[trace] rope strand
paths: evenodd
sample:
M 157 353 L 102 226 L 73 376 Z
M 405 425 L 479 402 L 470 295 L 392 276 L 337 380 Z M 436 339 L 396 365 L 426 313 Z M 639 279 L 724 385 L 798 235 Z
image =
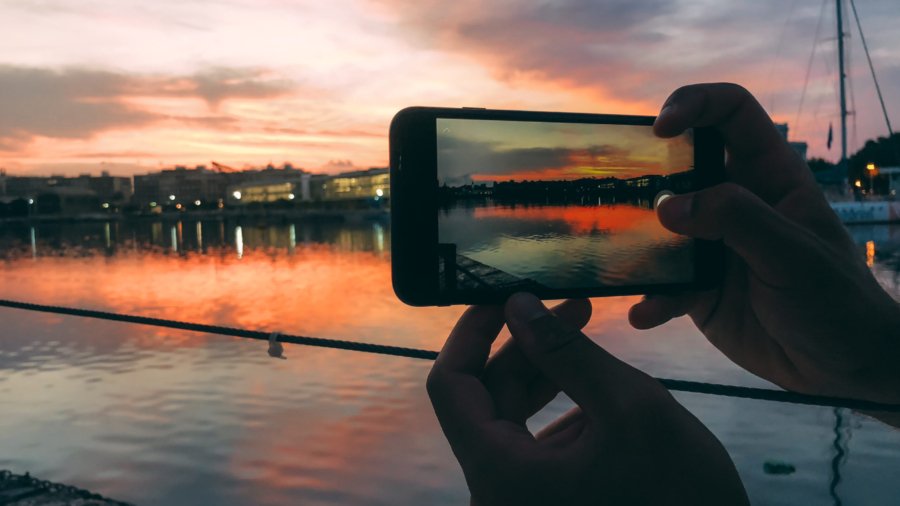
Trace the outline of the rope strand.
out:
M 841 407 L 870 412 L 900 412 L 900 405 L 837 397 L 813 395 L 786 391 L 662 378 L 655 378 L 668 390 L 730 397 L 816 406 Z M 85 309 L 46 305 L 0 299 L 0 307 L 136 324 L 267 341 L 271 340 L 271 332 L 171 320 Z M 294 344 L 428 360 L 434 360 L 439 355 L 437 351 L 343 340 L 285 334 L 278 333 L 277 341 Z

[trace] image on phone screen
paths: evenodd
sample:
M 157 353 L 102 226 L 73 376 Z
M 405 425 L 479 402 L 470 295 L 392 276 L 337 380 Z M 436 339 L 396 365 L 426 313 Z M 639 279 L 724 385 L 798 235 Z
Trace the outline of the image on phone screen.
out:
M 668 140 L 655 137 L 649 125 L 566 123 L 448 118 L 436 118 L 437 149 L 439 290 L 446 294 L 485 291 L 542 290 L 690 283 L 694 278 L 694 241 L 663 229 L 655 214 L 655 206 L 668 195 L 695 190 L 694 150 L 689 133 Z

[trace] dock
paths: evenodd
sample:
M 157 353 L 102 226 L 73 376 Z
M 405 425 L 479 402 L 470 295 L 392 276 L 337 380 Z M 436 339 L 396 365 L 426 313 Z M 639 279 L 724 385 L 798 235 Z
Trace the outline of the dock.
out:
M 69 485 L 59 484 L 36 478 L 27 473 L 23 475 L 18 475 L 6 470 L 0 470 L 0 504 L 10 506 L 131 506 L 127 503 L 113 500 L 106 498 L 101 495 Z
M 444 289 L 449 291 L 464 292 L 471 291 L 513 293 L 519 291 L 527 291 L 546 290 L 545 286 L 528 278 L 522 278 L 482 263 L 465 256 L 456 254 L 454 264 L 445 261 L 441 263 L 442 268 L 440 274 L 445 285 Z

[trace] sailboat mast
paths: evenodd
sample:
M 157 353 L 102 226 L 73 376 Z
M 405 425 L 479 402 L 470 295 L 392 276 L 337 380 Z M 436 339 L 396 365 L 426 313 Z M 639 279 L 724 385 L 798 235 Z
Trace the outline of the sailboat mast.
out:
M 842 0 L 836 0 L 836 13 L 838 54 L 839 76 L 840 100 L 841 140 L 841 156 L 839 166 L 846 169 L 847 151 L 847 130 L 846 85 L 846 77 L 844 55 L 844 46 L 843 15 Z

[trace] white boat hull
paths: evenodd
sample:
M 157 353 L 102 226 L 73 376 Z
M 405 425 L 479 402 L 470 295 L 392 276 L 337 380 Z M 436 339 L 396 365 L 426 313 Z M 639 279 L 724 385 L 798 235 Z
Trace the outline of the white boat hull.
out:
M 832 208 L 844 224 L 876 223 L 883 223 L 900 222 L 900 201 L 861 201 L 857 202 L 830 202 Z

